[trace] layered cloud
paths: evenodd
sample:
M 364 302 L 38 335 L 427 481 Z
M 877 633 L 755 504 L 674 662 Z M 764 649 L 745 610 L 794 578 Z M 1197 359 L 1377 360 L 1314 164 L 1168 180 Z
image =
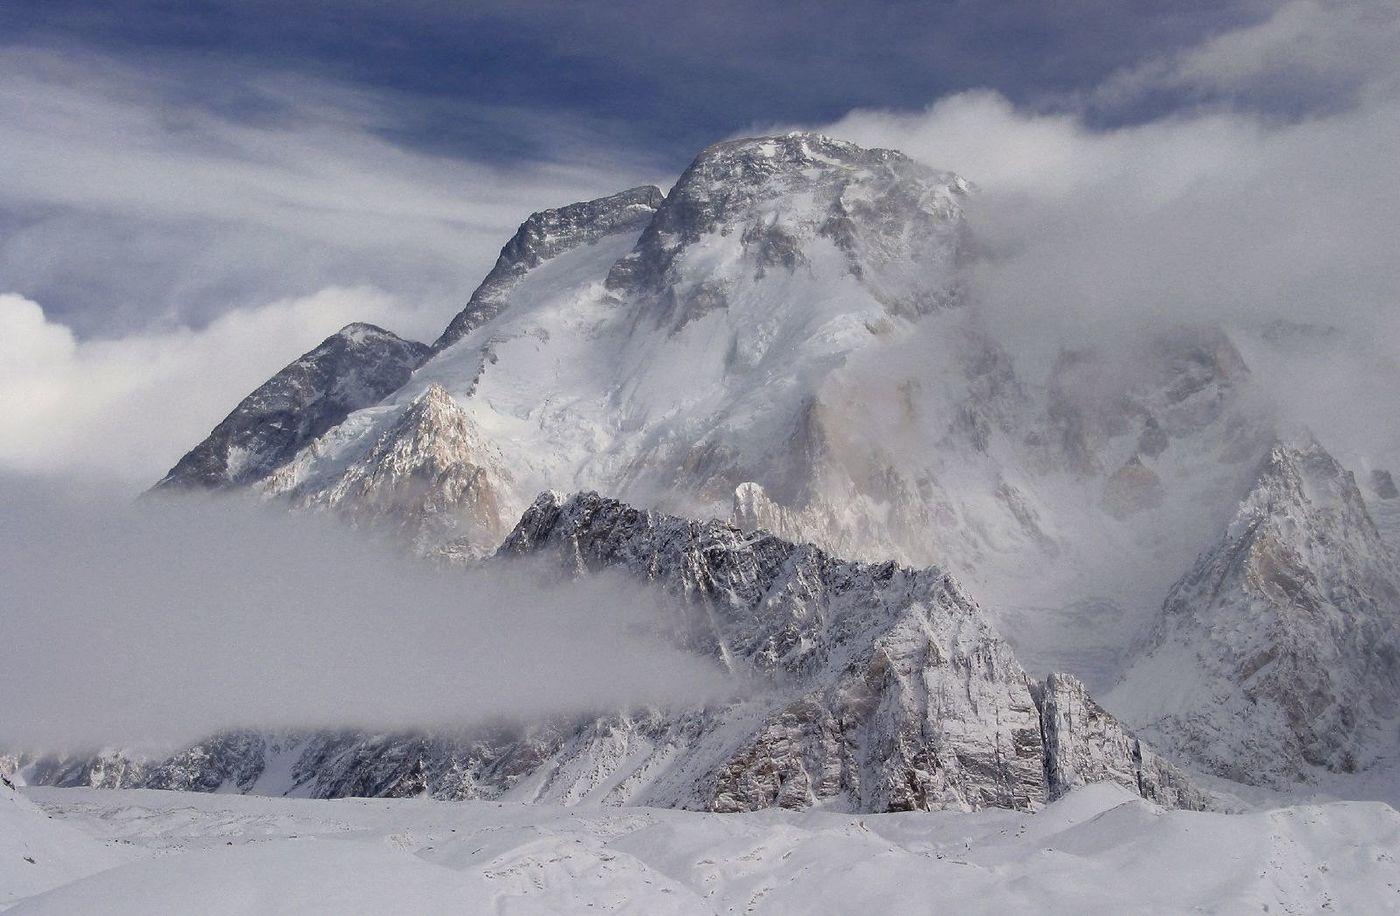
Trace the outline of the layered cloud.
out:
M 396 139 L 409 129 L 426 130 L 427 102 L 287 74 L 226 65 L 211 86 L 209 73 L 170 61 L 129 62 L 77 52 L 0 48 L 0 290 L 34 297 L 83 336 L 111 336 L 135 329 L 202 323 L 232 308 L 251 308 L 332 286 L 372 285 L 430 309 L 408 314 L 395 330 L 420 337 L 437 333 L 490 265 L 500 247 L 531 210 L 601 195 L 649 175 L 644 156 L 608 148 L 607 140 L 566 119 L 516 113 L 514 129 L 548 140 L 503 163 L 442 156 L 411 148 Z M 494 109 L 479 116 L 483 131 L 512 112 Z
M 451 727 L 489 720 L 618 711 L 633 704 L 698 703 L 735 687 L 713 663 L 675 648 L 660 635 L 673 631 L 672 612 L 655 590 L 603 575 L 555 588 L 549 571 L 521 562 L 471 572 L 411 564 L 325 518 L 290 515 L 233 500 L 132 503 L 86 487 L 12 487 L 0 476 L 0 591 L 5 597 L 4 639 L 0 639 L 0 747 L 79 748 L 114 741 L 131 744 L 179 742 L 229 727 L 361 726 L 370 728 Z

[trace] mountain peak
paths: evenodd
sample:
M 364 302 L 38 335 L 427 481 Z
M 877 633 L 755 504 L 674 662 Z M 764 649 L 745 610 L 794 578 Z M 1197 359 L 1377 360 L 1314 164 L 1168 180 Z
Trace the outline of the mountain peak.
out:
M 349 324 L 288 365 L 246 397 L 198 446 L 194 446 L 153 489 L 212 488 L 246 485 L 262 480 L 290 461 L 301 448 L 341 422 L 350 412 L 375 403 L 404 384 L 429 354 L 427 345 L 403 339 L 379 326 L 358 322 Z
M 1368 512 L 1353 476 L 1311 437 L 1295 444 L 1280 442 L 1272 447 L 1224 535 L 1170 591 L 1153 644 L 1114 691 L 1148 727 L 1150 736 L 1228 777 L 1253 784 L 1280 784 L 1310 777 L 1313 767 L 1348 772 L 1368 765 L 1390 740 L 1383 732 L 1400 697 L 1400 575 Z M 1168 677 L 1179 686 L 1163 694 Z
M 576 248 L 619 233 L 639 232 L 646 226 L 664 198 L 659 188 L 650 185 L 631 188 L 608 196 L 531 213 L 503 248 L 493 269 L 473 293 L 466 307 L 456 315 L 433 346 L 435 352 L 446 348 L 498 314 L 505 307 L 508 294 L 522 277 L 545 262 Z
M 766 270 L 795 270 L 827 258 L 829 251 L 888 308 L 909 313 L 924 312 L 957 298 L 952 277 L 961 247 L 963 200 L 972 188 L 952 172 L 939 171 L 892 150 L 869 149 L 818 134 L 797 132 L 784 135 L 723 141 L 704 150 L 683 173 L 646 228 L 633 251 L 614 265 L 606 283 L 616 293 L 666 298 L 684 321 L 694 312 L 685 300 L 694 299 L 705 308 L 712 307 L 725 282 L 713 277 L 686 283 L 685 255 L 708 237 L 732 238 L 728 244 L 762 276 Z M 917 261 L 924 268 L 914 280 L 902 266 Z M 696 254 L 697 267 L 716 260 L 716 252 Z
M 336 338 L 340 338 L 349 342 L 353 345 L 358 345 L 370 340 L 397 339 L 397 335 L 379 326 L 365 322 L 351 322 L 340 329 L 326 341 Z

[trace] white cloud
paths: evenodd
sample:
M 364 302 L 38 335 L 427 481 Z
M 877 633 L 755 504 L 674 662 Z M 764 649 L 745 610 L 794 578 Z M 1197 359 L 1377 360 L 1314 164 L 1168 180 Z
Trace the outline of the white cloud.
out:
M 404 333 L 426 337 L 440 331 L 529 211 L 611 193 L 650 174 L 644 162 L 563 119 L 523 119 L 512 127 L 533 140 L 533 150 L 497 163 L 429 154 L 387 139 L 426 130 L 412 101 L 283 74 L 224 70 L 232 103 L 194 97 L 189 69 L 156 60 L 137 67 L 98 56 L 11 47 L 0 50 L 0 218 L 0 287 L 60 296 L 78 331 L 120 332 L 140 327 L 199 323 L 231 307 L 246 307 L 332 285 L 372 285 L 436 309 Z M 510 112 L 480 111 L 483 131 L 497 129 Z
M 1336 326 L 1342 333 L 1304 359 L 1259 361 L 1293 417 L 1355 448 L 1400 450 L 1391 399 L 1376 396 L 1400 378 L 1400 169 L 1400 55 L 1372 53 L 1378 44 L 1400 49 L 1400 15 L 1369 3 L 1329 18 L 1330 6 L 1304 2 L 1285 6 L 1270 21 L 1119 77 L 1114 92 L 1150 93 L 1158 82 L 1237 87 L 1291 66 L 1311 72 L 1344 67 L 1353 90 L 1346 101 L 1293 120 L 1252 113 L 1226 102 L 1140 124 L 1097 130 L 1077 115 L 1020 111 L 996 93 L 975 92 L 946 97 L 918 115 L 858 110 L 823 130 L 865 144 L 898 148 L 931 164 L 958 171 L 982 187 L 972 209 L 972 223 L 984 249 L 974 276 L 973 294 L 992 334 L 1017 354 L 1031 379 L 1061 347 L 1113 342 L 1152 326 L 1181 322 L 1215 322 L 1248 333 L 1278 320 Z
M 0 295 L 0 471 L 109 477 L 128 486 L 150 485 L 258 384 L 342 326 L 356 319 L 389 326 L 413 312 L 410 307 L 373 288 L 331 288 L 303 297 L 277 301 L 258 308 L 228 312 L 202 329 L 139 333 L 115 339 L 82 341 L 63 325 L 47 320 L 40 305 L 15 294 Z
M 1111 77 L 1095 94 L 1094 101 L 1101 106 L 1120 107 L 1164 91 L 1182 92 L 1199 100 L 1254 100 L 1297 111 L 1313 106 L 1328 108 L 1353 102 L 1357 96 L 1375 91 L 1376 84 L 1395 90 L 1395 59 L 1400 50 L 1400 5 L 1372 0 L 1289 0 L 1262 22 L 1217 35 L 1179 53 L 1150 60 Z

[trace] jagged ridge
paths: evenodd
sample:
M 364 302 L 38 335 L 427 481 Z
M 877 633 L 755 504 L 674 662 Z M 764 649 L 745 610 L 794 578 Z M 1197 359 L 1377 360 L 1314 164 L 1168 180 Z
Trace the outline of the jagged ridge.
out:
M 1205 800 L 1182 775 L 1150 753 L 1091 701 L 1077 681 L 1059 676 L 1040 686 L 1029 679 L 978 607 L 944 571 L 842 561 L 813 547 L 715 522 L 698 522 L 638 509 L 588 492 L 565 500 L 549 492 L 534 501 L 493 561 L 552 556 L 566 576 L 616 569 L 653 584 L 673 597 L 675 641 L 762 686 L 758 693 L 706 708 L 629 711 L 572 721 L 537 723 L 472 735 L 368 735 L 344 731 L 283 736 L 230 732 L 165 761 L 147 766 L 104 764 L 103 779 L 121 784 L 202 790 L 273 791 L 320 796 L 405 794 L 671 805 L 722 811 L 821 806 L 867 811 L 989 807 L 1032 809 L 1076 785 L 1108 778 L 1166 805 L 1200 807 Z M 30 779 L 81 779 L 93 766 L 30 765 Z M 283 785 L 260 781 L 269 769 L 291 774 Z

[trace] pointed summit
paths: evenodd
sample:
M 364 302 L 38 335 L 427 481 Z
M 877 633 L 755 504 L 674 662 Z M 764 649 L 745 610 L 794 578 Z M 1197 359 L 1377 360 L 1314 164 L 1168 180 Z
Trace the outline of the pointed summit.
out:
M 1154 644 L 1110 695 L 1128 720 L 1143 723 L 1147 734 L 1161 746 L 1177 750 L 1227 777 L 1254 784 L 1277 784 L 1308 776 L 1311 767 L 1347 772 L 1366 766 L 1390 737 L 1381 732 L 1400 704 L 1400 570 L 1380 537 L 1353 478 L 1315 441 L 1273 447 L 1224 535 L 1170 591 Z
M 186 454 L 155 486 L 156 490 L 220 488 L 257 483 L 287 463 L 301 448 L 344 420 L 350 412 L 377 402 L 403 385 L 430 352 L 426 345 L 403 339 L 384 329 L 368 323 L 351 323 L 287 366 L 245 398 L 201 443 Z
M 433 346 L 434 351 L 445 349 L 499 313 L 506 306 L 509 293 L 524 275 L 547 261 L 578 247 L 615 234 L 641 231 L 652 217 L 664 196 L 655 186 L 641 186 L 597 199 L 533 213 L 503 248 L 493 269 L 472 295 L 466 307 L 455 316 Z

